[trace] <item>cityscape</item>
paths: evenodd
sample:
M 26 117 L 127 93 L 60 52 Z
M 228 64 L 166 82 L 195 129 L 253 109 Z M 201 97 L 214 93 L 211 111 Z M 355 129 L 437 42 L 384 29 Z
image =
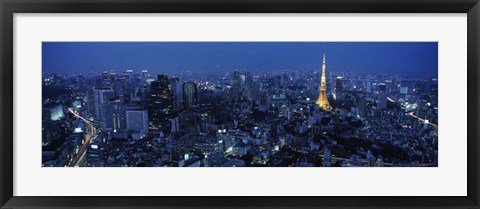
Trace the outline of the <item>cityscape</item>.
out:
M 438 167 L 438 53 L 436 42 L 215 42 L 43 42 L 42 47 L 42 167 Z

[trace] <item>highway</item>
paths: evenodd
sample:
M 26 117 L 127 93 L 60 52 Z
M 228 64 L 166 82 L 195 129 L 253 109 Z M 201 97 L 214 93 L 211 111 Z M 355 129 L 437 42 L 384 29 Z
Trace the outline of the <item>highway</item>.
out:
M 424 123 L 426 122 L 431 126 L 438 130 L 438 125 L 430 122 L 427 120 L 421 118 L 415 115 L 414 116 L 414 112 L 409 112 L 406 114 L 417 119 Z M 387 97 L 387 100 L 391 102 L 396 103 L 394 100 L 389 97 Z
M 438 125 L 433 123 L 431 123 L 427 120 L 421 118 L 415 115 L 414 114 L 413 112 L 410 112 L 406 114 L 417 119 L 424 123 L 426 123 L 430 125 L 436 129 L 438 129 Z
M 71 167 L 75 167 L 79 165 L 79 164 L 85 157 L 88 146 L 91 142 L 93 140 L 97 137 L 97 128 L 95 127 L 95 123 L 83 117 L 74 111 L 73 112 L 72 108 L 68 108 L 68 112 L 72 114 L 77 118 L 83 120 L 87 125 L 87 132 L 85 136 L 84 142 L 79 150 L 68 166 Z

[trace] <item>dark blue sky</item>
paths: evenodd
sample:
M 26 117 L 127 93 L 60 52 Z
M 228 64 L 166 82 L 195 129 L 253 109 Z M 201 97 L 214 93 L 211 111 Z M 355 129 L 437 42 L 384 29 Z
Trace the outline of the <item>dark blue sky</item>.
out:
M 434 42 L 43 42 L 42 47 L 42 67 L 44 72 L 78 73 L 101 72 L 105 70 L 115 70 L 119 72 L 129 69 L 140 71 L 145 69 L 155 73 L 172 73 L 185 71 L 212 72 L 225 72 L 237 69 L 242 70 L 263 71 L 302 70 L 316 70 L 321 68 L 322 54 L 326 53 L 328 71 L 363 71 L 375 73 L 382 73 L 437 74 L 438 64 L 438 44 Z

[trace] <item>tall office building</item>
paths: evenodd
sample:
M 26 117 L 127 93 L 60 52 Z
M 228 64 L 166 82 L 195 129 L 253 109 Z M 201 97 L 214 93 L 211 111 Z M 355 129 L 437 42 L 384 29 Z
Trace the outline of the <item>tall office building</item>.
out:
M 132 78 L 133 80 L 133 70 L 126 70 L 124 73 L 125 77 L 126 75 L 127 80 L 129 80 L 129 82 Z
M 274 80 L 274 85 L 275 89 L 279 89 L 282 84 L 282 77 L 281 75 L 277 75 L 275 76 L 273 82 Z
M 169 88 L 169 83 L 168 76 L 164 75 L 158 75 L 158 80 L 151 83 L 151 87 L 149 92 L 147 104 L 149 116 L 149 122 L 154 126 L 158 128 L 162 126 L 166 122 L 168 122 L 169 116 L 173 108 L 173 101 L 172 94 Z
M 184 107 L 185 109 L 189 109 L 197 103 L 197 86 L 195 83 L 191 82 L 187 82 L 183 84 L 183 93 Z
M 316 104 L 320 106 L 323 110 L 327 110 L 331 109 L 330 103 L 328 102 L 326 90 L 326 66 L 325 53 L 323 57 L 322 70 L 320 87 L 320 91 L 319 96 L 316 102 Z
M 147 110 L 133 109 L 127 109 L 126 112 L 126 128 L 135 132 L 139 132 L 148 133 L 149 124 L 148 123 L 148 112 Z
M 180 117 L 176 117 L 172 119 L 170 119 L 171 125 L 171 133 L 176 133 L 180 131 L 179 118 Z
M 400 87 L 400 93 L 403 94 L 408 94 L 409 90 L 408 92 L 408 86 L 404 86 Z
M 95 107 L 95 100 L 94 93 L 95 93 L 93 88 L 90 88 L 87 92 L 87 100 L 86 104 L 88 113 L 88 115 L 95 117 L 93 118 L 97 117 L 95 115 L 96 108 Z
M 372 86 L 372 82 L 370 81 L 366 81 L 365 84 L 365 90 L 367 93 L 371 93 L 372 91 L 371 92 Z
M 378 95 L 377 104 L 377 108 L 380 109 L 386 109 L 387 107 L 387 97 L 385 93 L 381 93 Z
M 356 103 L 357 108 L 358 106 L 358 112 L 359 116 L 364 117 L 366 116 L 366 110 L 367 106 L 366 101 L 365 94 L 357 94 Z
M 385 83 L 380 83 L 378 86 L 379 93 L 386 93 L 387 91 L 387 87 Z
M 331 151 L 326 147 L 324 150 L 324 154 L 323 165 L 325 167 L 331 167 L 332 165 L 331 155 Z
M 142 80 L 145 82 L 148 78 L 149 77 L 148 70 L 142 70 L 141 73 Z
M 125 102 L 125 87 L 124 80 L 120 79 L 116 79 L 114 83 L 115 96 L 119 97 L 119 98 L 123 104 L 124 100 Z
M 233 73 L 232 80 L 232 98 L 237 99 L 240 97 L 240 91 L 241 81 L 240 72 L 237 70 L 236 69 Z
M 343 90 L 343 78 L 340 76 L 339 75 L 336 79 L 335 88 L 335 92 L 338 93 L 342 92 Z
M 107 127 L 108 119 L 109 119 L 108 114 L 109 103 L 110 99 L 114 97 L 114 90 L 113 90 L 109 88 L 97 88 L 95 89 L 94 90 L 94 100 L 95 116 L 95 120 L 101 124 L 102 126 Z
M 173 107 L 176 109 L 181 109 L 183 106 L 183 84 L 181 83 L 179 78 L 171 78 L 170 81 L 171 91 L 173 95 Z
M 110 98 L 107 118 L 107 128 L 111 128 L 113 130 L 119 130 L 124 129 L 126 128 L 125 119 L 125 111 L 122 100 L 118 97 Z

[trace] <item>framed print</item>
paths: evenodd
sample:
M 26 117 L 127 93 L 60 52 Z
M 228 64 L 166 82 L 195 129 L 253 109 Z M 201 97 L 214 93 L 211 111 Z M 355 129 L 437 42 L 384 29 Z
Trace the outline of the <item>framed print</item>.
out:
M 299 208 L 371 208 L 375 207 L 430 208 L 478 208 L 478 93 L 479 1 L 338 1 L 161 1 L 39 1 L 2 1 L 1 116 L 1 208 L 253 208 L 276 207 Z

